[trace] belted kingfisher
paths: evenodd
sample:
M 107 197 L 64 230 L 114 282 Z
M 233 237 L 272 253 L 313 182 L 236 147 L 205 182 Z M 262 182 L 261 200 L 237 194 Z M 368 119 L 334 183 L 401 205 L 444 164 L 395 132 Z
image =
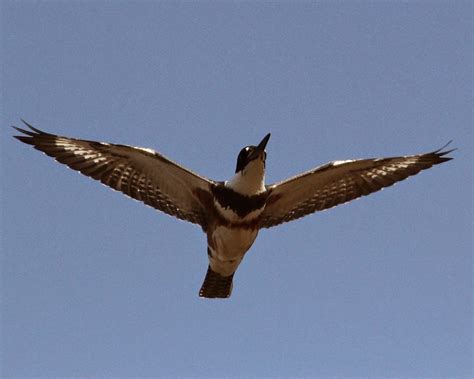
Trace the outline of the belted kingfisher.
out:
M 266 135 L 257 146 L 245 146 L 238 155 L 235 175 L 227 181 L 215 181 L 202 177 L 175 163 L 151 149 L 69 138 L 47 133 L 33 127 L 22 120 L 31 130 L 13 127 L 24 134 L 15 138 L 34 147 L 73 169 L 156 209 L 183 220 L 200 225 L 207 236 L 209 267 L 198 296 L 206 298 L 228 298 L 231 294 L 234 275 L 245 254 L 253 244 L 261 228 L 267 228 L 342 204 L 380 190 L 430 167 L 451 160 L 446 155 L 455 149 L 444 150 L 447 145 L 433 152 L 416 155 L 386 158 L 334 161 L 270 186 L 265 184 L 266 147 L 271 134 Z

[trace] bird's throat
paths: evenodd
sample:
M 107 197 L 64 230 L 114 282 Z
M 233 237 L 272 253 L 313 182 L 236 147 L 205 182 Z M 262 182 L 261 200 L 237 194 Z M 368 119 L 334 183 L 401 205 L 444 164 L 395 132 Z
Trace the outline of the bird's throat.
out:
M 225 182 L 225 186 L 228 187 L 241 194 L 249 196 L 260 194 L 266 190 L 265 185 L 265 167 L 263 162 L 259 160 L 256 160 L 249 163 L 245 168 L 245 169 L 236 173 L 233 178 Z

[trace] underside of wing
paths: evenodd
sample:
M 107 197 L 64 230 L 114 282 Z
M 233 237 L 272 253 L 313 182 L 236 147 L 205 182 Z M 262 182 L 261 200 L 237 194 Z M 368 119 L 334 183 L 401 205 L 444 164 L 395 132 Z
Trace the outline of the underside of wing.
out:
M 443 150 L 447 145 L 441 149 L 425 154 L 398 157 L 340 161 L 332 162 L 282 182 L 269 186 L 270 195 L 265 209 L 262 214 L 260 226 L 267 228 L 345 203 L 365 195 L 381 190 L 433 166 L 453 159 L 445 156 L 453 150 Z
M 213 182 L 194 173 L 176 164 L 153 150 L 123 145 L 113 144 L 70 138 L 47 133 L 33 127 L 25 122 L 30 130 L 13 127 L 25 135 L 15 136 L 18 140 L 30 145 L 75 170 L 154 208 L 181 219 L 204 226 L 206 221 L 200 200 L 195 197 L 196 190 L 208 192 Z

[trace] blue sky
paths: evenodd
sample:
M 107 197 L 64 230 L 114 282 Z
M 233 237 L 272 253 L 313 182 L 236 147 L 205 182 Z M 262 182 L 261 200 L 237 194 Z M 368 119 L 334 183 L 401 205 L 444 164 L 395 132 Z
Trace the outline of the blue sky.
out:
M 466 2 L 104 2 L 1 1 L 2 75 L 1 119 L 2 361 L 2 377 L 227 377 L 323 378 L 332 377 L 467 378 L 471 376 L 472 338 L 472 3 Z M 20 117 L 44 130 L 63 135 L 153 148 L 207 177 L 224 181 L 233 173 L 239 148 L 258 142 L 268 131 L 273 134 L 268 146 L 267 182 L 271 183 L 332 160 L 413 154 L 435 150 L 453 138 L 454 160 L 364 199 L 262 232 L 235 276 L 233 294 L 229 301 L 205 301 L 196 296 L 207 269 L 206 241 L 200 229 L 152 210 L 66 168 L 11 137 Z

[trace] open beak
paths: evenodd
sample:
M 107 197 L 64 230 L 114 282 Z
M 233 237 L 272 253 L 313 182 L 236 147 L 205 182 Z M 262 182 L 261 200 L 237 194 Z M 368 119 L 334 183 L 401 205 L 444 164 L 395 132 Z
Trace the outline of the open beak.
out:
M 265 148 L 270 138 L 271 134 L 269 132 L 262 140 L 259 144 L 254 151 L 253 156 L 254 154 L 254 158 L 256 158 L 260 156 L 263 156 L 265 152 Z

